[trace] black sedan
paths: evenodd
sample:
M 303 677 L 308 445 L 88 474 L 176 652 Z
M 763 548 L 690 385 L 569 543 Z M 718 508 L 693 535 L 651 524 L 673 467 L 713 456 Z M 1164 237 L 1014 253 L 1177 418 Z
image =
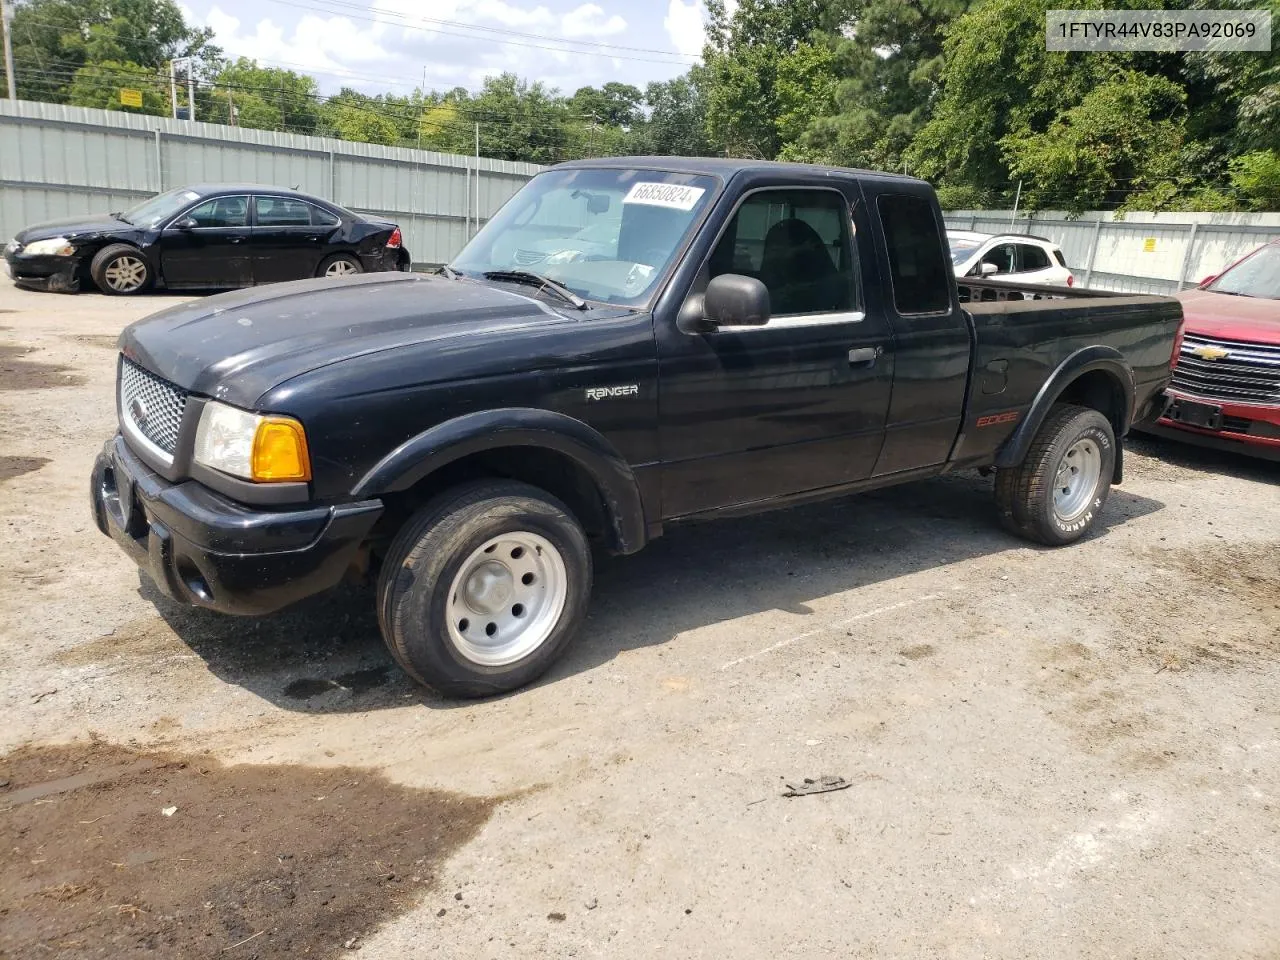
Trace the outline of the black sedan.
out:
M 4 249 L 11 278 L 19 285 L 54 291 L 76 291 L 88 280 L 109 295 L 135 294 L 156 286 L 169 289 L 222 289 L 321 276 L 339 277 L 366 272 L 407 270 L 410 262 L 397 224 L 362 216 L 323 200 L 291 190 L 260 186 L 228 185 L 198 185 L 167 191 L 123 213 L 72 219 L 34 226 L 21 231 Z

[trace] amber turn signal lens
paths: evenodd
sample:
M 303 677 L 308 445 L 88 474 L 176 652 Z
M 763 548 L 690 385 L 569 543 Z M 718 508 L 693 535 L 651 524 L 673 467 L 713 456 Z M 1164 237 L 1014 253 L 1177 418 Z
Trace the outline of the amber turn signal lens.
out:
M 260 422 L 255 433 L 251 461 L 252 480 L 260 482 L 310 481 L 311 475 L 308 450 L 304 431 L 301 424 L 292 419 L 267 417 Z

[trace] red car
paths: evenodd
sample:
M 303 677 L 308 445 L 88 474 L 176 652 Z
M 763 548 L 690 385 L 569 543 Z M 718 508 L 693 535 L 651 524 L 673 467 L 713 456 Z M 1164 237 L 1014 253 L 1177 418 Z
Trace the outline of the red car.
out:
M 1280 461 L 1280 239 L 1262 246 L 1215 277 L 1206 278 L 1197 288 L 1179 294 L 1185 314 L 1185 331 L 1169 391 L 1173 401 L 1166 414 L 1146 431 L 1209 446 Z

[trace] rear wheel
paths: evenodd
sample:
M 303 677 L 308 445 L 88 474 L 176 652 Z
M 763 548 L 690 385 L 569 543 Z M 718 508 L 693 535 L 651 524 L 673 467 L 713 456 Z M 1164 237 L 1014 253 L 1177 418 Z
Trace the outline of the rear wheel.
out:
M 331 278 L 339 278 L 357 275 L 364 272 L 363 266 L 356 256 L 349 254 L 335 254 L 323 260 L 317 271 L 317 276 Z
M 146 258 L 134 247 L 124 244 L 112 244 L 100 250 L 91 261 L 90 273 L 96 285 L 107 295 L 130 295 L 145 291 L 152 283 L 152 274 Z
M 1056 406 L 1038 432 L 1023 462 L 1017 467 L 999 470 L 994 488 L 1003 526 L 1016 534 L 1047 545 L 1063 545 L 1079 539 L 1095 525 L 1108 496 L 1116 458 L 1116 441 L 1111 423 L 1102 413 L 1089 408 L 1065 404 Z
M 512 690 L 536 679 L 558 658 L 581 626 L 590 594 L 592 575 L 590 551 L 583 528 L 562 503 L 534 486 L 508 481 L 484 481 L 458 487 L 420 509 L 398 533 L 383 563 L 378 582 L 379 621 L 384 638 L 395 660 L 414 678 L 451 696 L 476 697 Z

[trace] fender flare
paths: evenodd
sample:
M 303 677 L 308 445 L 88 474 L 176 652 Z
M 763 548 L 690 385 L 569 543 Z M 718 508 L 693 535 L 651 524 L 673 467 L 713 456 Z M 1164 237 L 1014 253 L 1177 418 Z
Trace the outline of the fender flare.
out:
M 567 415 L 536 408 L 499 408 L 466 414 L 439 424 L 403 442 L 368 471 L 350 492 L 354 499 L 367 499 L 406 490 L 437 470 L 468 455 L 502 447 L 525 446 L 555 451 L 570 459 L 591 477 L 602 497 L 617 552 L 633 553 L 646 543 L 645 515 L 639 486 L 629 464 L 603 435 L 588 425 Z
M 1100 370 L 1109 374 L 1122 391 L 1124 400 L 1120 422 L 1115 424 L 1117 440 L 1127 432 L 1133 413 L 1136 391 L 1132 374 L 1121 353 L 1111 346 L 1094 345 L 1076 351 L 1063 360 L 1042 386 L 1033 401 L 1027 414 L 997 454 L 995 465 L 1001 468 L 1013 467 L 1022 462 L 1032 442 L 1053 406 L 1065 390 L 1075 381 L 1085 374 Z M 1119 443 L 1117 444 L 1116 483 L 1122 471 Z

